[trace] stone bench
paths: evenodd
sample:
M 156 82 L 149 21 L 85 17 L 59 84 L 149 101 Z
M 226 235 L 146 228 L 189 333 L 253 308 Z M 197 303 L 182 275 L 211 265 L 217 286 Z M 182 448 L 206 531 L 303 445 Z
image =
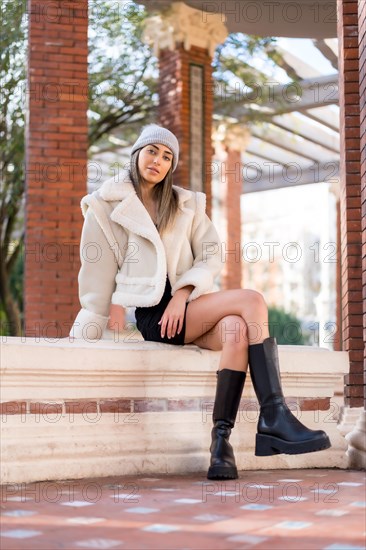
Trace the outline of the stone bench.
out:
M 3 338 L 1 354 L 1 428 L 2 432 L 1 483 L 10 483 L 117 475 L 179 473 L 206 471 L 208 465 L 212 411 L 220 353 L 201 349 L 193 344 L 180 347 L 126 338 L 121 341 L 110 339 L 91 342 L 63 339 L 53 342 L 28 338 Z M 347 353 L 305 346 L 279 346 L 283 389 L 290 407 L 308 427 L 326 430 L 332 442 L 332 449 L 305 455 L 279 455 L 272 457 L 254 457 L 254 450 L 258 405 L 248 376 L 236 423 L 231 439 L 236 453 L 238 469 L 250 469 L 347 467 L 346 442 L 337 429 L 338 405 L 333 399 L 334 389 L 349 369 Z

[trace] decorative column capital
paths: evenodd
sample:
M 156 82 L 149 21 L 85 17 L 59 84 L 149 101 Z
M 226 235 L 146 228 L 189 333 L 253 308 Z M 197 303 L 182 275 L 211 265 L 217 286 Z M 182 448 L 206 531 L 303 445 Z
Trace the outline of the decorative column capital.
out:
M 158 15 L 151 16 L 147 19 L 142 37 L 142 40 L 146 43 L 153 46 L 154 55 L 158 57 L 159 51 L 166 48 L 172 51 L 175 49 L 177 43 L 183 43 L 184 49 L 188 50 L 193 46 L 201 47 L 208 50 L 212 58 L 216 48 L 219 44 L 224 42 L 228 35 L 227 27 L 222 21 L 222 14 L 212 15 L 208 18 L 206 13 L 188 6 L 183 2 L 178 2 L 173 4 L 169 9 L 163 11 Z
M 219 143 L 226 148 L 232 150 L 241 152 L 245 151 L 250 140 L 251 135 L 248 128 L 239 123 L 231 124 L 224 122 L 220 122 L 216 128 L 213 133 L 213 140 L 215 143 Z

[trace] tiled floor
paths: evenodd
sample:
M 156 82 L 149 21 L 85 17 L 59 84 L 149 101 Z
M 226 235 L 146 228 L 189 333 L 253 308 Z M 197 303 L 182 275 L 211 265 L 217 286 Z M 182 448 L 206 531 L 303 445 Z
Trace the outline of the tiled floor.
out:
M 364 550 L 366 531 L 365 511 L 365 472 L 337 470 L 277 470 L 273 471 L 242 471 L 239 480 L 227 482 L 213 482 L 206 480 L 204 474 L 184 476 L 121 477 L 2 486 L 0 550 L 21 549 L 65 549 L 69 550 L 92 549 L 182 549 L 269 549 Z

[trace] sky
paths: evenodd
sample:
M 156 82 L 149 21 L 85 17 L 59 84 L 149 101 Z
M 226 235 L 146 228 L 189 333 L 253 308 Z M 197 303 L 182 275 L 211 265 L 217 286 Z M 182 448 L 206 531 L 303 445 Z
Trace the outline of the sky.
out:
M 313 65 L 316 69 L 325 74 L 333 74 L 336 72 L 334 68 L 331 64 L 314 45 L 311 39 L 289 38 L 278 38 L 278 44 L 285 49 L 290 51 L 308 64 Z

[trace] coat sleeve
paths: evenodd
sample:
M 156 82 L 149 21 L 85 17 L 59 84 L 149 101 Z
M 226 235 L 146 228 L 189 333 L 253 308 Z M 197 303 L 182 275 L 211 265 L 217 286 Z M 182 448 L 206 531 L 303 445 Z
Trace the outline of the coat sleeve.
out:
M 81 338 L 89 340 L 101 338 L 108 321 L 111 298 L 115 288 L 115 279 L 118 269 L 117 260 L 91 208 L 87 209 L 81 236 L 80 251 L 81 266 L 78 277 L 79 291 L 79 297 L 81 308 L 70 331 L 70 337 Z
M 221 254 L 221 242 L 215 227 L 205 212 L 206 196 L 202 193 L 197 191 L 196 196 L 197 205 L 192 227 L 191 244 L 194 259 L 192 267 L 183 274 L 176 282 L 172 288 L 172 296 L 178 290 L 186 286 L 191 285 L 195 287 L 188 298 L 188 302 L 192 301 L 203 294 L 212 290 L 215 278 L 220 272 L 222 267 Z

